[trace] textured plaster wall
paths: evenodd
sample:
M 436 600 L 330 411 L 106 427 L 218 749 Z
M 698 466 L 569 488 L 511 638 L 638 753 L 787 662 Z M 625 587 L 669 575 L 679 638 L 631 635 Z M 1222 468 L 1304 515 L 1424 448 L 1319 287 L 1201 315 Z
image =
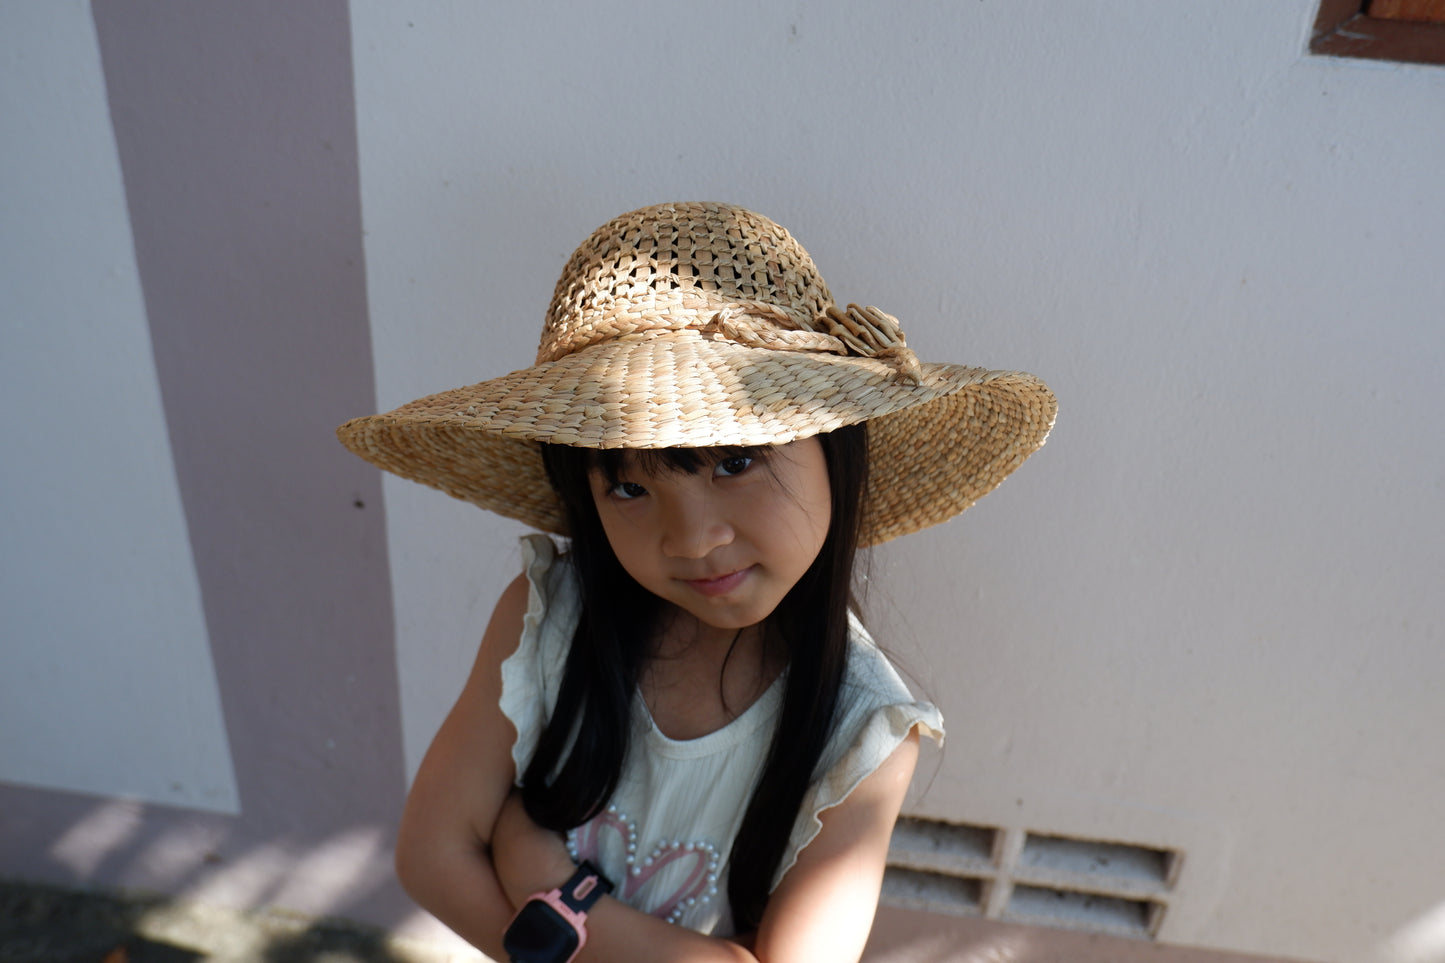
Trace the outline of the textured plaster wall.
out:
M 953 737 L 913 807 L 927 816 L 1184 848 L 1187 863 L 1161 935 L 1170 940 L 1341 961 L 1395 952 L 1444 898 L 1441 761 L 1442 488 L 1440 275 L 1444 71 L 1313 59 L 1303 55 L 1313 1 L 1274 4 L 1017 3 L 919 4 L 553 4 L 540 30 L 535 8 L 360 2 L 353 4 L 364 212 L 379 399 L 383 406 L 527 365 L 556 273 L 573 246 L 610 215 L 662 199 L 724 199 L 755 207 L 787 225 L 813 253 L 838 298 L 876 304 L 899 316 L 922 356 L 1039 371 L 1058 389 L 1062 410 L 1054 440 L 1016 477 L 961 520 L 877 553 L 873 621 L 948 713 Z M 386 480 L 407 756 L 413 767 L 458 686 L 492 599 L 516 568 L 513 527 Z
M 0 128 L 6 131 L 0 157 L 0 303 L 0 404 L 11 414 L 0 422 L 0 726 L 0 779 L 73 791 L 124 794 L 162 803 L 234 813 L 238 797 L 156 374 L 93 25 L 87 13 L 60 5 L 18 4 L 6 9 L 0 34 Z
M 1317 59 L 1302 54 L 1315 3 L 651 3 L 534 5 L 258 0 L 243 7 L 178 0 L 0 5 L 0 394 L 9 413 L 0 437 L 0 874 L 348 915 L 399 926 L 414 912 L 389 876 L 389 845 L 405 781 L 458 689 L 497 593 L 517 569 L 516 526 L 370 470 L 335 447 L 330 428 L 345 417 L 528 365 L 556 274 L 575 244 L 610 215 L 663 199 L 730 199 L 774 216 L 808 246 L 838 297 L 896 313 L 921 356 L 1037 371 L 1063 404 L 1056 436 L 1017 476 L 958 521 L 876 552 L 869 600 L 873 626 L 950 717 L 948 751 L 927 758 L 909 808 L 937 818 L 1182 848 L 1187 858 L 1161 934 L 1165 940 L 1327 961 L 1445 960 L 1441 625 L 1445 625 L 1442 276 L 1445 69 Z
M 68 884 L 130 887 L 212 901 L 395 923 L 416 912 L 392 878 L 390 846 L 405 790 L 380 479 L 336 445 L 332 429 L 348 412 L 375 407 L 364 285 L 348 21 L 345 0 L 257 0 L 243 5 L 172 0 L 0 5 L 0 92 L 4 179 L 0 186 L 0 316 L 6 417 L 0 508 L 4 584 L 0 670 L 0 875 Z

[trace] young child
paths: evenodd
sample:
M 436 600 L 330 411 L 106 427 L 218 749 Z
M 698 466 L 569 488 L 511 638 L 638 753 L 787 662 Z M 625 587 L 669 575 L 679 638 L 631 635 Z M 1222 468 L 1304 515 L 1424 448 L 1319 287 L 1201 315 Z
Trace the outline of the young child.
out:
M 601 226 L 571 257 L 553 294 L 535 366 L 341 426 L 342 443 L 378 466 L 565 538 L 565 553 L 545 534 L 523 539 L 524 572 L 501 596 L 462 694 L 430 747 L 409 796 L 398 845 L 398 875 L 417 901 L 492 957 L 531 961 L 678 960 L 846 961 L 859 957 L 873 920 L 889 839 L 916 761 L 919 733 L 942 740 L 942 717 L 932 705 L 915 701 L 851 610 L 854 551 L 952 518 L 998 484 L 1046 439 L 1057 408 L 1048 387 L 1031 375 L 917 361 L 895 319 L 873 308 L 837 308 L 807 253 L 775 222 L 728 204 L 651 206 Z

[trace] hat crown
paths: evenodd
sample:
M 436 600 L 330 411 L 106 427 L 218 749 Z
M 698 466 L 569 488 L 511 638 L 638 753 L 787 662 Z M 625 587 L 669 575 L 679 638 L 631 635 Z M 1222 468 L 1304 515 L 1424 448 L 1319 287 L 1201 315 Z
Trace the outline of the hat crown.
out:
M 860 544 L 874 544 L 945 521 L 991 490 L 1046 439 L 1058 406 L 1048 387 L 1032 375 L 949 364 L 922 364 L 908 347 L 897 319 L 872 306 L 837 307 L 807 253 L 783 228 L 765 217 L 728 204 L 665 204 L 622 215 L 599 228 L 569 259 L 548 311 L 537 366 L 418 399 L 388 413 L 355 419 L 337 429 L 343 443 L 373 464 L 550 532 L 567 533 L 567 519 L 543 466 L 541 444 L 601 449 L 779 445 L 867 421 L 870 495 L 860 527 Z
M 718 203 L 677 203 L 647 207 L 613 219 L 601 227 L 577 248 L 562 272 L 546 316 L 537 359 L 539 363 L 555 360 L 593 344 L 641 332 L 700 329 L 727 308 L 742 308 L 753 324 L 805 332 L 835 304 L 809 255 L 785 229 L 768 218 L 739 207 Z

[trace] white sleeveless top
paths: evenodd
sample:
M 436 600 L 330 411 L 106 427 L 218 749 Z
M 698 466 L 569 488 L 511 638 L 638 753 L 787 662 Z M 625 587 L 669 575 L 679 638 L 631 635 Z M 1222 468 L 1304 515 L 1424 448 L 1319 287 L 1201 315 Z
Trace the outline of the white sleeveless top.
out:
M 729 855 L 764 762 L 783 700 L 784 678 L 780 676 L 745 712 L 724 727 L 694 740 L 670 740 L 656 727 L 639 693 L 632 714 L 634 728 L 620 783 L 606 811 L 567 834 L 574 860 L 591 859 L 615 885 L 613 895 L 637 909 L 704 933 L 727 937 L 734 932 L 726 892 Z M 863 779 L 877 769 L 915 728 L 942 743 L 944 721 L 934 705 L 915 701 L 894 669 L 855 619 L 848 669 L 835 717 L 835 731 L 820 760 L 820 776 L 808 789 L 772 886 L 794 865 L 798 853 L 822 830 L 818 814 L 842 802 Z M 519 649 L 503 663 L 501 709 L 518 731 L 512 752 L 519 780 L 525 770 L 555 702 L 580 609 L 579 585 L 569 559 L 544 535 L 527 535 L 521 540 L 530 596 Z

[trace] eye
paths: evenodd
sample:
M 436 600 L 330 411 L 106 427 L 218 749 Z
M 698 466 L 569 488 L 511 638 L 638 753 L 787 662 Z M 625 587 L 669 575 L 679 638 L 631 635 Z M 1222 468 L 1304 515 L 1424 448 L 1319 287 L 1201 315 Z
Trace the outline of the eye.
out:
M 647 494 L 647 489 L 643 486 L 630 482 L 621 482 L 609 488 L 609 494 L 620 499 L 629 500 L 637 498 Z
M 750 456 L 733 456 L 718 462 L 714 470 L 714 477 L 725 477 L 738 475 L 745 471 L 755 460 Z

